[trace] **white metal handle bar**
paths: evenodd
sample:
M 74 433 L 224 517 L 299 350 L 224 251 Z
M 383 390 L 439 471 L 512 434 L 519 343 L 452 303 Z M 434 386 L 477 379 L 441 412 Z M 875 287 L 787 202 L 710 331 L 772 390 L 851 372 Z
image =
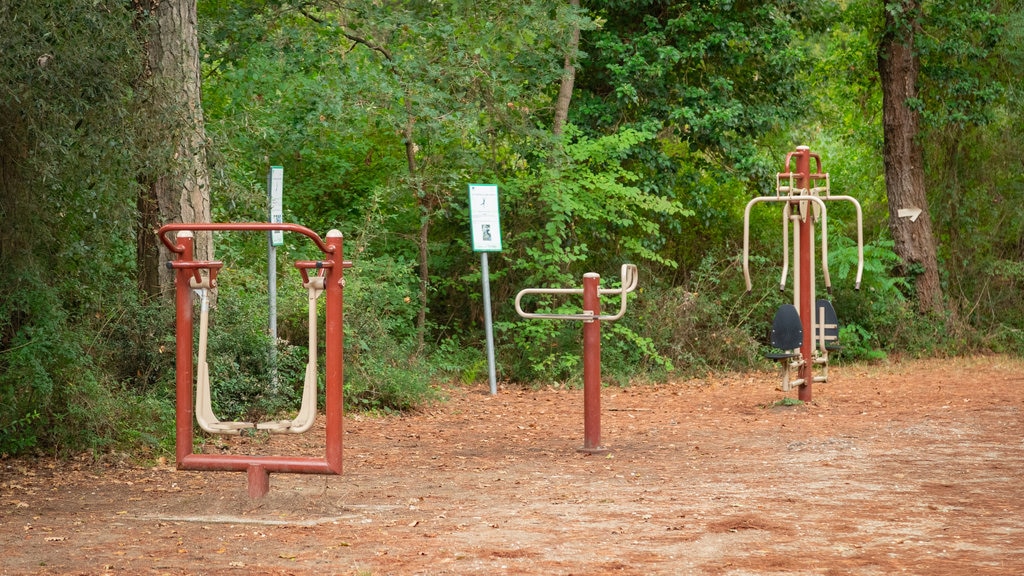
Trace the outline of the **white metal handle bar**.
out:
M 821 233 L 822 253 L 821 257 L 825 286 L 830 289 L 831 285 L 828 266 L 827 229 L 827 211 L 825 203 L 818 196 L 804 195 L 798 196 L 771 196 L 757 197 L 749 201 L 745 208 L 744 223 L 743 268 L 747 292 L 752 291 L 752 285 L 749 270 L 749 234 L 750 212 L 753 205 L 759 202 L 776 202 L 797 203 L 807 201 L 816 203 L 821 211 L 822 229 Z
M 619 311 L 613 315 L 595 315 L 591 312 L 585 311 L 581 314 L 562 314 L 528 313 L 521 308 L 521 298 L 527 294 L 581 294 L 585 291 L 581 288 L 553 288 L 549 289 L 539 288 L 522 289 L 517 295 L 515 301 L 515 307 L 518 314 L 523 318 L 591 321 L 595 320 L 612 321 L 619 319 L 624 315 L 627 307 L 627 294 L 635 290 L 638 284 L 638 275 L 636 266 L 632 264 L 623 264 L 621 270 L 621 287 L 612 289 L 599 289 L 597 294 L 602 295 L 621 294 L 621 301 Z M 598 276 L 593 273 L 589 273 L 584 276 Z
M 857 222 L 857 242 L 858 264 L 855 280 L 855 290 L 859 290 L 861 285 L 864 264 L 863 249 L 863 219 L 861 206 L 855 198 L 845 195 L 830 195 L 827 188 L 820 188 L 826 191 L 826 195 L 819 198 L 825 201 L 834 200 L 844 200 L 853 203 L 856 210 Z M 780 283 L 780 291 L 785 289 L 788 266 L 788 256 L 789 252 L 788 239 L 788 222 L 791 218 L 791 203 L 787 203 L 783 211 L 783 268 Z M 819 190 L 816 188 L 811 191 Z
M 845 200 L 851 202 L 855 206 L 857 219 L 857 237 L 858 259 L 858 266 L 855 281 L 855 289 L 859 291 L 861 283 L 864 265 L 863 246 L 863 219 L 862 210 L 860 202 L 853 197 L 845 195 L 832 195 L 828 194 L 823 198 L 826 200 Z

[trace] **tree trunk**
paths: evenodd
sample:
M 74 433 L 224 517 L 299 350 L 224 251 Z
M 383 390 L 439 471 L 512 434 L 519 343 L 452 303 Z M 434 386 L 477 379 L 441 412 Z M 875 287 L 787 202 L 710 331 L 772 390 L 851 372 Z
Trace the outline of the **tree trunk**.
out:
M 925 191 L 922 148 L 919 141 L 920 115 L 915 108 L 918 96 L 919 61 L 914 51 L 914 37 L 919 30 L 920 0 L 902 0 L 899 4 L 885 3 L 886 30 L 878 47 L 878 64 L 883 96 L 883 155 L 889 212 L 889 223 L 895 244 L 895 250 L 904 262 L 904 274 L 914 274 L 919 308 L 922 312 L 937 312 L 942 310 L 942 291 L 939 279 L 936 249 Z
M 574 87 L 575 71 L 574 63 L 578 49 L 580 37 L 580 28 L 574 24 L 569 45 L 565 55 L 563 72 L 559 93 L 557 98 L 552 131 L 556 136 L 562 134 L 567 119 L 572 93 Z M 570 4 L 575 11 L 579 8 L 579 0 L 570 0 Z
M 410 99 L 407 94 L 406 101 L 407 121 L 404 130 L 407 164 L 410 179 L 420 212 L 420 230 L 418 239 L 419 257 L 420 292 L 419 296 L 420 308 L 417 317 L 417 342 L 416 357 L 421 354 L 425 345 L 426 315 L 428 303 L 429 269 L 429 230 L 431 214 L 431 206 L 420 181 L 415 156 L 418 148 L 414 140 L 415 117 L 412 113 Z
M 142 177 L 142 188 L 138 202 L 140 217 L 137 250 L 139 285 L 148 294 L 162 294 L 169 299 L 173 293 L 173 273 L 161 264 L 171 258 L 152 232 L 160 225 L 172 222 L 209 222 L 211 217 L 210 185 L 206 162 L 206 140 L 200 90 L 200 65 L 197 32 L 196 0 L 134 0 L 140 18 L 149 28 L 147 48 L 148 112 L 154 131 L 154 151 L 163 151 L 165 164 L 159 166 L 154 173 Z M 208 233 L 196 233 L 195 258 L 209 261 L 213 256 L 212 236 Z

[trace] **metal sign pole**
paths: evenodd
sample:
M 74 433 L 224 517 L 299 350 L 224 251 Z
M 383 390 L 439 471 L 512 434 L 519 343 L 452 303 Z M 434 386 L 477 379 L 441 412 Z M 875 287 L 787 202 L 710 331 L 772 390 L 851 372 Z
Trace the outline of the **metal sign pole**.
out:
M 484 309 L 484 314 L 486 338 L 486 348 L 488 367 L 489 382 L 491 395 L 497 395 L 495 359 L 492 322 L 491 303 L 489 285 L 489 277 L 488 252 L 481 252 L 482 285 Z

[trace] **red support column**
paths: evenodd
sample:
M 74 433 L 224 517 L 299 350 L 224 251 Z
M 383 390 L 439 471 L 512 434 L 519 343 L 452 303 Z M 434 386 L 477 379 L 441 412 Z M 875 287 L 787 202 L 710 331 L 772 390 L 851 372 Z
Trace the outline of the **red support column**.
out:
M 800 215 L 799 226 L 800 274 L 799 281 L 800 291 L 798 306 L 804 338 L 800 349 L 803 363 L 799 368 L 798 375 L 805 382 L 798 388 L 798 399 L 808 403 L 812 398 L 812 354 L 813 332 L 812 326 L 813 304 L 812 296 L 814 271 L 812 266 L 811 257 L 813 249 L 813 206 L 807 201 L 799 204 Z M 798 146 L 794 155 L 797 161 L 796 171 L 797 177 L 796 187 L 805 190 L 810 190 L 810 149 L 806 146 Z
M 581 452 L 598 453 L 606 451 L 601 445 L 601 381 L 600 320 L 584 321 L 583 331 L 584 383 L 584 426 L 585 432 L 584 443 Z M 599 288 L 600 276 L 595 273 L 586 273 L 583 278 L 583 309 L 585 314 L 591 314 L 596 318 L 600 313 Z
M 268 493 L 270 485 L 270 472 L 259 464 L 251 464 L 247 469 L 248 494 L 251 499 L 260 499 Z
M 192 454 L 193 446 L 192 424 L 193 412 L 192 382 L 193 378 L 193 317 L 192 292 L 190 280 L 194 271 L 186 268 L 176 268 L 175 273 L 176 317 L 176 466 L 180 469 L 184 469 L 186 457 Z M 189 231 L 178 231 L 177 242 L 183 249 L 176 261 L 190 263 L 193 259 L 193 233 Z
M 343 236 L 339 230 L 330 230 L 325 237 L 333 264 L 326 272 L 325 288 L 326 296 L 325 344 L 326 430 L 326 459 L 329 467 L 336 474 L 342 474 L 343 424 L 343 269 Z

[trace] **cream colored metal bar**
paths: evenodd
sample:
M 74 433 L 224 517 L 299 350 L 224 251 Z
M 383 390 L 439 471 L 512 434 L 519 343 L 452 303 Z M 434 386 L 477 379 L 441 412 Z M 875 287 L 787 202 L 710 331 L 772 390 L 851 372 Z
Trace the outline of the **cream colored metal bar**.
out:
M 209 368 L 207 361 L 209 317 L 209 280 L 204 278 L 203 282 L 198 284 L 193 281 L 193 287 L 200 297 L 200 315 L 199 344 L 197 358 L 197 373 L 195 407 L 196 420 L 202 429 L 210 433 L 226 435 L 238 434 L 241 429 L 254 428 L 254 422 L 221 422 L 212 411 L 210 388 Z
M 262 422 L 256 425 L 256 429 L 267 430 L 273 433 L 303 433 L 312 427 L 316 416 L 317 378 L 318 373 L 317 364 L 317 299 L 325 291 L 324 276 L 318 274 L 302 285 L 308 289 L 308 322 L 309 326 L 308 335 L 309 344 L 308 359 L 305 372 L 302 398 L 299 412 L 294 419 Z
M 783 363 L 782 368 L 783 375 L 782 390 L 785 391 L 789 391 L 805 383 L 804 378 L 791 380 L 791 374 L 794 369 L 798 369 L 804 363 L 804 359 L 796 359 L 791 361 Z
M 594 316 L 591 312 L 585 311 L 581 314 L 562 314 L 528 313 L 521 308 L 521 300 L 524 295 L 531 294 L 583 294 L 583 288 L 549 289 L 535 288 L 523 289 L 517 295 L 515 301 L 515 307 L 518 314 L 523 318 L 591 321 L 595 320 L 608 321 L 613 321 L 623 317 L 627 307 L 627 294 L 635 290 L 638 284 L 638 275 L 636 266 L 632 264 L 623 264 L 621 270 L 621 287 L 613 289 L 598 289 L 599 295 L 608 295 L 621 294 L 620 308 L 615 315 L 603 315 Z
M 780 292 L 784 291 L 787 280 L 789 261 L 789 239 L 788 241 L 789 230 L 788 226 L 791 215 L 790 203 L 784 205 L 782 213 L 783 237 L 783 263 L 780 281 Z
M 855 281 L 855 289 L 859 291 L 861 283 L 864 265 L 863 246 L 863 218 L 861 205 L 858 200 L 853 197 L 846 195 L 827 195 L 824 200 L 843 200 L 850 201 L 855 206 L 857 218 L 857 230 L 858 264 L 857 273 Z
M 813 196 L 766 196 L 764 197 L 757 197 L 749 201 L 745 208 L 744 219 L 743 271 L 748 292 L 752 290 L 749 269 L 749 238 L 750 212 L 753 205 L 759 202 L 784 202 L 788 203 L 809 202 L 815 203 L 821 209 L 822 233 L 822 257 L 823 277 L 827 286 L 831 285 L 828 269 L 827 228 L 827 210 L 825 204 L 820 198 Z

